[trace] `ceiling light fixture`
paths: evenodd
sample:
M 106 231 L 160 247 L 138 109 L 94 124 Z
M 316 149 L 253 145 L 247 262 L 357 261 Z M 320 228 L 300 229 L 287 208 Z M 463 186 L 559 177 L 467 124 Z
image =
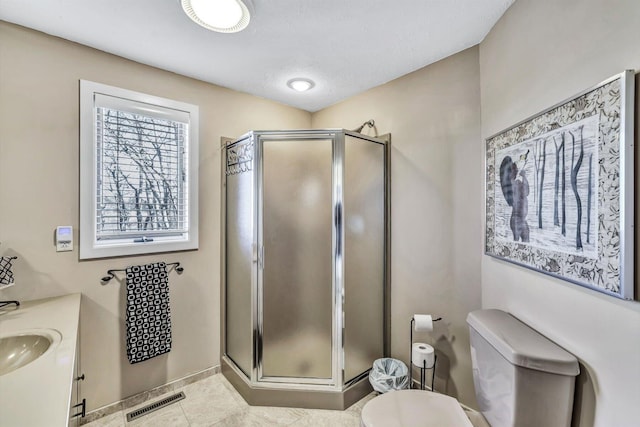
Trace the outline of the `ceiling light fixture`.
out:
M 213 31 L 225 33 L 231 33 L 238 32 L 246 28 L 250 20 L 250 14 L 246 5 L 240 0 L 181 0 L 182 7 L 189 18 L 203 27 Z
M 315 84 L 312 80 L 304 78 L 295 78 L 287 81 L 287 86 L 296 91 L 300 92 L 304 92 L 309 90 L 313 88 Z

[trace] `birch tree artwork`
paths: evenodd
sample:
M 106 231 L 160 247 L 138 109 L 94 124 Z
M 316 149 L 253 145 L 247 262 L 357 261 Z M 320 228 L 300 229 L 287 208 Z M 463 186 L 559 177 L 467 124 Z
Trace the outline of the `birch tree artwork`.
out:
M 597 168 L 590 170 L 587 163 L 598 159 L 597 143 L 598 117 L 592 116 L 567 126 L 561 127 L 496 152 L 497 163 L 502 164 L 509 159 L 515 160 L 517 175 L 511 183 L 496 167 L 494 180 L 498 183 L 495 196 L 495 238 L 505 241 L 520 241 L 525 244 L 581 256 L 597 257 L 597 224 L 590 224 L 591 218 L 597 217 L 597 206 L 587 203 L 592 201 L 592 195 L 597 192 Z M 530 183 L 528 196 L 525 200 L 527 219 L 519 218 L 512 204 L 504 195 L 506 187 L 516 188 L 521 182 Z M 527 240 L 514 238 L 513 224 L 525 220 L 528 231 Z
M 633 136 L 633 97 L 634 72 L 626 71 L 595 87 L 487 139 L 486 144 L 486 218 L 485 254 L 493 256 L 625 299 L 633 299 L 633 145 L 626 139 Z

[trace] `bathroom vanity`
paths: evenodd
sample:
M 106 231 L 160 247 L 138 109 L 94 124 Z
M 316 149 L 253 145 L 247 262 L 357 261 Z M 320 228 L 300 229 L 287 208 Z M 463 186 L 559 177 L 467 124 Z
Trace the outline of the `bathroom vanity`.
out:
M 78 388 L 76 383 L 80 381 L 78 371 L 78 331 L 81 294 L 73 294 L 65 296 L 25 302 L 16 308 L 12 306 L 0 309 L 0 424 L 10 426 L 56 426 L 79 425 L 79 418 L 73 415 L 82 412 L 82 404 L 78 405 Z

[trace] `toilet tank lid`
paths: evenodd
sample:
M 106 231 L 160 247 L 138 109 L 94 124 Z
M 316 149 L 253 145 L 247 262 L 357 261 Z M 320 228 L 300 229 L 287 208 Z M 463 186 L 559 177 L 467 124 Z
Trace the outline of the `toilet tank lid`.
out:
M 468 324 L 511 363 L 518 366 L 550 373 L 569 376 L 575 376 L 579 374 L 579 366 L 576 357 L 508 313 L 495 309 L 487 309 L 472 312 L 468 314 L 467 319 Z

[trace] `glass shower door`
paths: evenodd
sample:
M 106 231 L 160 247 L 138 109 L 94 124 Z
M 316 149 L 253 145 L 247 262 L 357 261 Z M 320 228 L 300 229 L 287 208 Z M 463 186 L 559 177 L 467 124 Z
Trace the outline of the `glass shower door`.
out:
M 261 140 L 262 157 L 261 222 L 258 238 L 263 244 L 260 266 L 262 278 L 259 282 L 259 309 L 262 315 L 259 378 L 266 381 L 293 380 L 302 383 L 332 383 L 333 291 L 333 265 L 332 256 L 333 240 L 332 213 L 333 207 L 332 174 L 333 140 L 326 136 L 308 139 L 289 139 L 272 136 Z
M 374 360 L 384 356 L 384 296 L 385 274 L 385 206 L 384 193 L 385 177 L 384 173 L 385 151 L 384 145 L 348 135 L 345 138 L 344 163 L 344 233 L 345 237 L 344 260 L 344 314 L 344 381 L 348 382 L 370 369 Z
M 253 144 L 251 139 L 246 139 L 228 147 L 226 151 L 226 198 L 225 203 L 226 211 L 225 248 L 226 256 L 225 270 L 226 274 L 225 293 L 225 326 L 226 354 L 243 372 L 247 377 L 251 379 L 253 346 L 252 288 L 252 277 L 254 269 L 253 254 L 254 228 L 253 224 L 254 198 Z

